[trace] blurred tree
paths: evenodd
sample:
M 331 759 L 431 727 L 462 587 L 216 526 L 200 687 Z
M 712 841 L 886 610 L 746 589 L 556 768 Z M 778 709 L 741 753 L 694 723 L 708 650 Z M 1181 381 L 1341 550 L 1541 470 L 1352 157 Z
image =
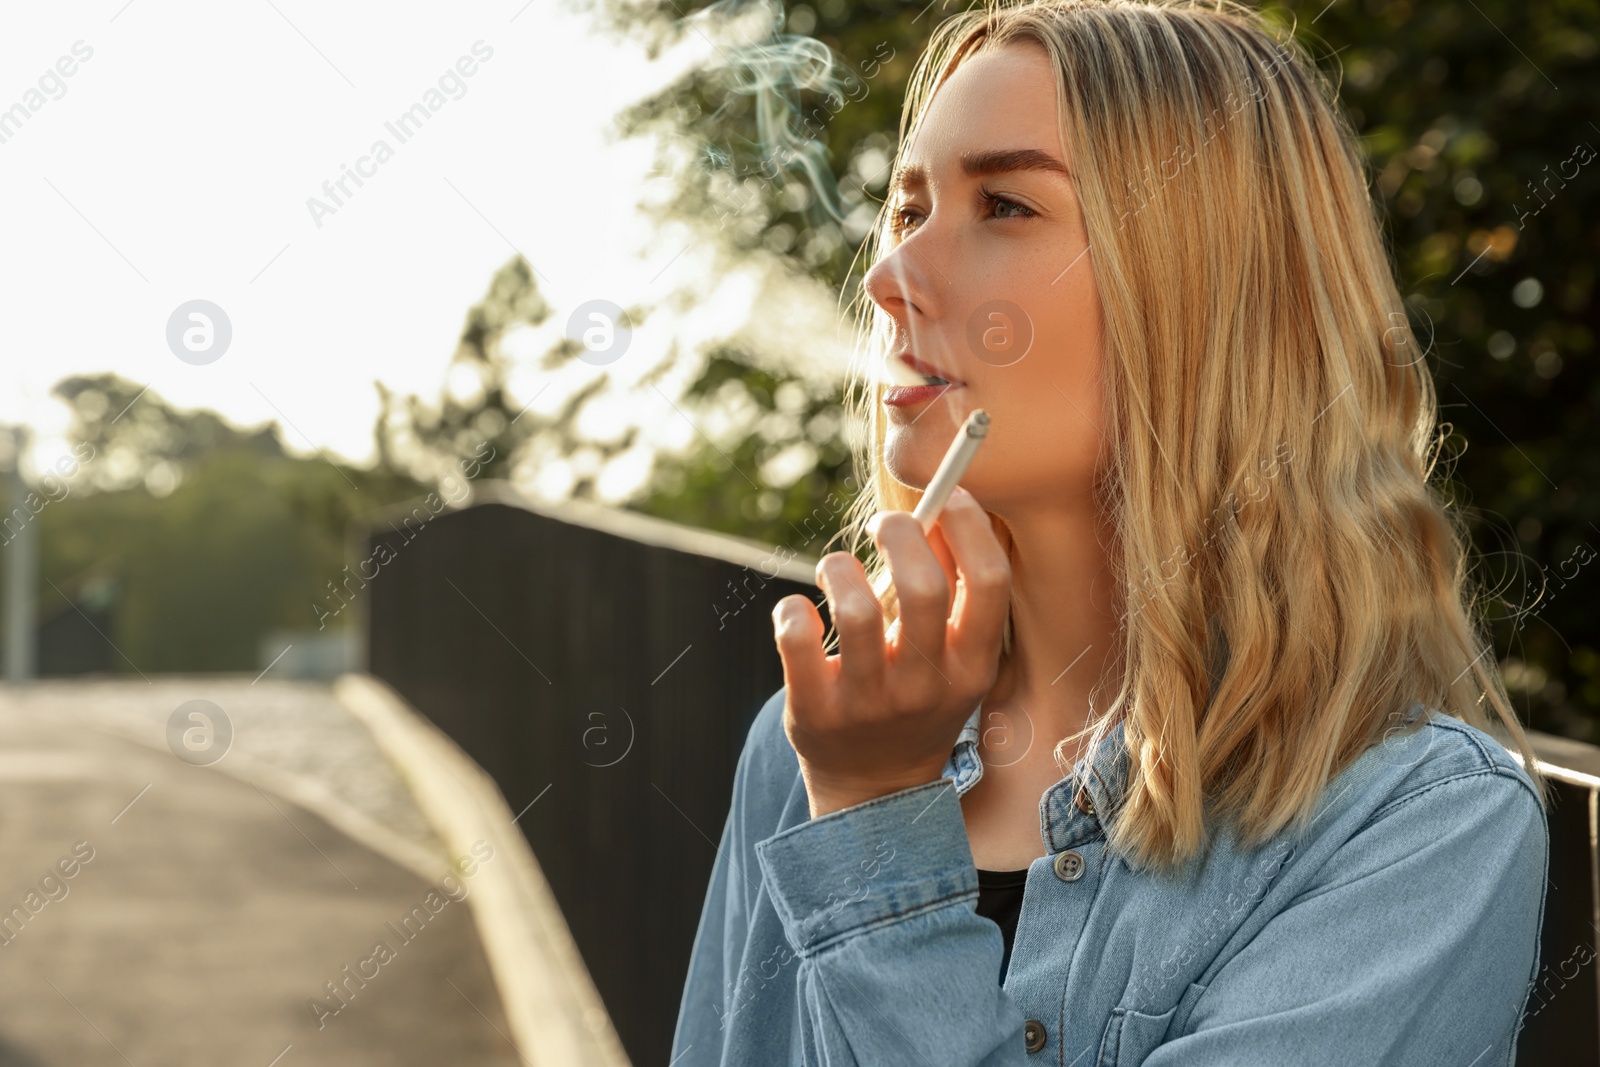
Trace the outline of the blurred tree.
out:
M 120 672 L 252 670 L 258 667 L 260 641 L 273 629 L 318 630 L 320 605 L 348 560 L 346 538 L 353 522 L 385 505 L 426 493 L 425 485 L 383 467 L 369 471 L 286 454 L 273 425 L 248 430 L 234 427 L 212 412 L 173 410 L 156 394 L 113 374 L 65 378 L 54 390 L 73 410 L 70 440 L 89 445 L 80 469 L 38 514 L 42 542 L 39 610 L 48 617 L 83 599 L 96 603 L 115 591 L 114 632 L 105 635 L 118 649 L 113 661 Z M 347 628 L 356 616 L 343 612 L 327 625 Z
M 617 4 L 603 10 L 612 30 L 645 36 L 652 54 L 679 38 L 714 38 L 712 60 L 617 117 L 623 135 L 657 134 L 668 151 L 657 163 L 662 169 L 678 169 L 676 195 L 657 207 L 660 218 L 713 218 L 735 252 L 763 249 L 791 255 L 796 263 L 850 298 L 859 282 L 857 253 L 886 188 L 906 81 L 938 13 L 884 0 L 793 5 L 787 11 L 768 1 L 680 5 L 664 1 L 656 4 Z
M 580 361 L 583 345 L 563 335 L 525 369 L 538 372 L 544 383 L 534 390 L 530 373 L 520 393 L 513 379 L 521 368 L 502 345 L 511 334 L 545 324 L 551 313 L 527 262 L 518 254 L 496 272 L 483 299 L 468 311 L 464 328 L 446 371 L 446 387 L 436 403 L 414 395 L 398 398 L 377 382 L 382 408 L 376 429 L 381 464 L 425 479 L 494 449 L 479 478 L 507 478 L 526 486 L 532 479 L 530 473 L 549 461 L 578 459 L 580 469 L 568 491 L 575 498 L 595 497 L 595 472 L 608 460 L 635 446 L 639 428 L 627 425 L 611 436 L 585 435 L 579 424 L 588 404 L 604 393 L 610 378 Z M 536 398 L 558 382 L 565 390 L 552 413 L 542 414 L 531 406 Z M 646 319 L 647 308 L 623 309 L 634 327 Z
M 484 463 L 480 478 L 507 478 L 516 452 L 534 433 L 534 418 L 523 424 L 508 395 L 509 365 L 500 352 L 500 341 L 511 328 L 542 324 L 551 313 L 526 262 L 519 254 L 494 274 L 485 297 L 469 310 L 447 373 L 447 385 L 437 405 L 429 405 L 416 395 L 398 399 L 380 382 L 376 382 L 381 408 L 375 431 L 381 468 L 414 471 L 425 478 L 427 469 L 454 466 L 482 454 L 485 443 L 493 449 L 493 458 Z M 581 401 L 554 420 L 564 426 Z M 560 352 L 570 354 L 576 346 L 561 346 Z
M 730 259 L 762 253 L 788 256 L 794 269 L 826 284 L 847 308 L 857 295 L 864 266 L 858 255 L 886 188 L 905 82 L 935 15 L 899 3 L 830 1 L 790 6 L 722 1 L 708 5 L 611 5 L 601 12 L 610 29 L 646 38 L 652 53 L 679 39 L 712 39 L 713 59 L 619 116 L 617 127 L 624 136 L 654 135 L 663 151 L 656 166 L 676 176 L 675 193 L 653 209 L 660 219 L 709 219 Z M 841 414 L 844 383 L 775 371 L 748 353 L 723 347 L 705 364 L 687 397 L 747 409 L 748 435 L 733 450 L 702 446 L 658 462 L 649 488 L 633 505 L 640 510 L 821 554 L 844 516 L 836 501 L 859 490 Z
M 838 392 L 821 391 L 800 378 L 784 377 L 751 366 L 747 356 L 733 349 L 715 351 L 705 372 L 689 388 L 689 398 L 713 406 L 756 410 L 752 430 L 732 451 L 724 455 L 708 448 L 694 451 L 686 460 L 669 458 L 657 464 L 649 491 L 635 507 L 644 512 L 686 524 L 729 532 L 815 555 L 839 526 L 849 496 L 855 496 L 849 453 L 842 438 L 842 419 Z
M 1593 296 L 1600 245 L 1600 139 L 1595 102 L 1600 95 L 1600 4 L 1592 0 L 1476 0 L 1469 4 L 1425 4 L 1402 0 L 1309 0 L 1267 8 L 1319 53 L 1361 134 L 1401 286 L 1438 385 L 1442 419 L 1451 425 L 1449 492 L 1464 508 L 1484 564 L 1478 574 L 1493 596 L 1487 605 L 1508 684 L 1537 728 L 1600 741 L 1600 562 L 1600 457 L 1594 434 L 1600 396 L 1594 340 L 1600 328 Z
M 175 489 L 186 466 L 218 450 L 241 450 L 268 460 L 285 456 L 272 424 L 251 430 L 236 428 L 208 409 L 180 413 L 137 384 L 113 374 L 66 377 L 51 390 L 72 408 L 71 439 L 91 446 L 95 458 L 82 471 L 84 487 L 100 491 L 129 489 L 141 485 L 160 497 Z
M 548 464 L 564 463 L 574 471 L 565 495 L 577 499 L 600 499 L 598 479 L 606 464 L 639 446 L 640 426 L 610 419 L 585 429 L 588 406 L 608 396 L 609 371 L 582 363 L 583 345 L 562 334 L 536 359 L 518 364 L 504 344 L 511 333 L 542 325 L 552 314 L 526 261 L 517 255 L 497 272 L 484 299 L 471 309 L 446 375 L 448 385 L 436 403 L 416 396 L 395 397 L 379 383 L 382 411 L 376 425 L 381 465 L 423 479 L 434 477 L 489 444 L 495 450 L 481 477 L 508 478 L 526 488 Z M 706 368 L 674 402 L 699 432 L 704 412 L 733 413 L 745 428 L 730 453 L 700 436 L 687 459 L 657 455 L 645 489 L 628 505 L 650 514 L 812 551 L 836 529 L 842 507 L 827 497 L 849 473 L 850 456 L 843 443 L 838 390 L 758 368 L 750 353 L 728 345 L 703 354 L 678 353 L 642 378 L 639 392 L 654 384 L 679 360 L 700 359 Z M 533 407 L 534 399 L 560 382 L 565 396 L 549 414 Z M 650 308 L 624 309 L 635 328 L 647 318 Z M 518 371 L 529 372 L 518 389 Z M 533 389 L 534 372 L 544 383 Z
M 885 188 L 900 95 L 927 20 L 889 3 L 799 5 L 783 16 L 772 6 L 724 3 L 708 8 L 705 29 L 718 39 L 715 62 L 617 117 L 618 136 L 655 135 L 662 150 L 656 169 L 678 179 L 666 203 L 647 208 L 659 222 L 690 219 L 716 228 L 719 256 L 734 262 L 758 252 L 791 257 L 793 271 L 819 279 L 836 291 L 858 285 L 851 266 Z M 678 351 L 637 385 L 652 386 L 676 366 L 698 371 L 672 403 L 696 430 L 685 454 L 653 453 L 645 486 L 625 505 L 647 513 L 818 553 L 843 516 L 838 491 L 855 485 L 840 407 L 842 383 L 776 371 L 756 353 L 727 342 L 704 352 Z M 639 426 L 583 418 L 588 408 L 614 394 L 608 373 L 569 374 L 583 347 L 563 335 L 534 364 L 551 385 L 563 375 L 579 382 L 551 415 L 529 409 L 537 391 L 511 382 L 518 368 L 501 344 L 511 332 L 541 325 L 552 313 L 520 255 L 500 270 L 483 301 L 472 310 L 447 377 L 455 384 L 437 403 L 384 395 L 379 444 L 385 463 L 417 475 L 449 464 L 486 439 L 496 445 L 494 476 L 508 476 L 525 487 L 558 468 L 572 471 L 566 496 L 597 499 L 600 471 L 639 444 Z M 644 34 L 655 52 L 667 39 L 694 34 L 671 5 L 601 8 L 598 18 L 613 31 Z M 735 419 L 734 445 L 717 445 L 701 427 Z M 652 309 L 634 306 L 626 311 L 636 329 Z M 698 294 L 665 296 L 660 305 L 682 306 Z

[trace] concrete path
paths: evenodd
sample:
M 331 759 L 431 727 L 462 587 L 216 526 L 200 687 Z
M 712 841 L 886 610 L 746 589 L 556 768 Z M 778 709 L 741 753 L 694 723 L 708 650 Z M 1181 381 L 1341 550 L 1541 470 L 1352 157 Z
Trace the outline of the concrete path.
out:
M 20 693 L 0 687 L 0 999 L 0 1067 L 94 1067 L 98 1065 L 411 1065 L 521 1063 L 466 900 L 475 878 L 496 860 L 448 855 L 409 800 L 408 790 L 362 728 L 319 685 L 220 677 L 123 682 L 44 682 Z M 194 698 L 222 707 L 234 732 L 228 753 L 208 767 L 171 751 L 167 726 L 173 711 Z M 443 881 L 457 860 L 473 870 Z

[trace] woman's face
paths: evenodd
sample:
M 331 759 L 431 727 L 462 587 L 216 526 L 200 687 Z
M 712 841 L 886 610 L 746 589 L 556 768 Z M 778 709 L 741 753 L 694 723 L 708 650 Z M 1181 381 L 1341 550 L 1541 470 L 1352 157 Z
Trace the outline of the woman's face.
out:
M 904 150 L 888 193 L 893 235 L 863 283 L 870 298 L 893 319 L 895 330 L 885 377 L 892 381 L 925 382 L 904 361 L 910 356 L 951 383 L 948 387 L 884 389 L 886 465 L 895 480 L 924 488 L 968 412 L 983 407 L 992 419 L 988 438 L 962 481 L 989 510 L 1003 514 L 1016 505 L 1088 495 L 1102 441 L 1100 306 L 1074 179 L 1075 161 L 1062 155 L 1054 77 L 1045 51 L 1029 42 L 979 53 L 962 64 L 936 92 L 918 130 Z

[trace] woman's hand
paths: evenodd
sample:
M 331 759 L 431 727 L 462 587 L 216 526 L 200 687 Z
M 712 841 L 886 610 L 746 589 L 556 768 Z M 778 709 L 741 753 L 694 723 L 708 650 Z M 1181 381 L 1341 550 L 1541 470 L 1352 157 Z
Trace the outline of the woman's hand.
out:
M 817 581 L 824 592 L 841 642 L 838 656 L 823 653 L 824 625 L 815 605 L 804 595 L 785 596 L 774 608 L 775 638 L 783 662 L 786 689 L 785 730 L 797 755 L 808 793 L 812 818 L 939 778 L 962 726 L 997 677 L 1001 633 L 1008 612 L 1011 576 L 1009 561 L 984 510 L 970 494 L 958 486 L 928 535 L 909 511 L 879 512 L 868 527 L 885 557 L 901 604 L 898 625 L 889 628 L 860 561 L 843 550 L 826 555 L 817 566 Z

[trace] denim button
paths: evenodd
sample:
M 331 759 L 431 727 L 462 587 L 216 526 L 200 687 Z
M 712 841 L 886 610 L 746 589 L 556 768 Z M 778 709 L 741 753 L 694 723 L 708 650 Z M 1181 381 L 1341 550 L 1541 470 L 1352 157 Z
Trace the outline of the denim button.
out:
M 1032 1053 L 1040 1051 L 1046 1043 L 1046 1031 L 1044 1025 L 1037 1020 L 1030 1019 L 1025 1022 L 1024 1030 L 1025 1048 L 1027 1052 Z
M 1078 880 L 1082 876 L 1085 866 L 1082 855 L 1074 850 L 1068 850 L 1057 855 L 1053 865 L 1055 874 L 1060 880 L 1069 882 Z

